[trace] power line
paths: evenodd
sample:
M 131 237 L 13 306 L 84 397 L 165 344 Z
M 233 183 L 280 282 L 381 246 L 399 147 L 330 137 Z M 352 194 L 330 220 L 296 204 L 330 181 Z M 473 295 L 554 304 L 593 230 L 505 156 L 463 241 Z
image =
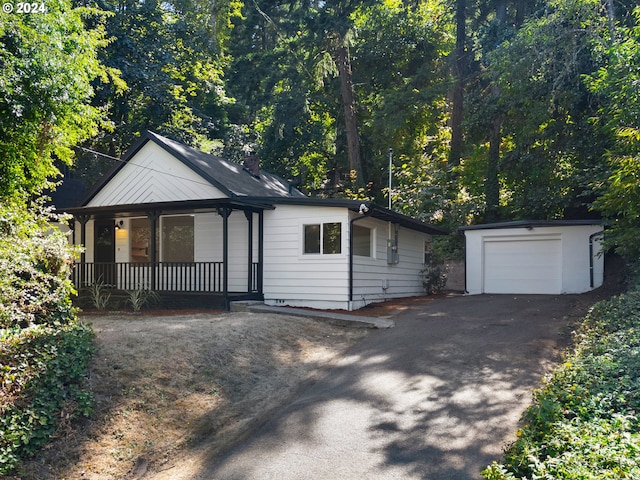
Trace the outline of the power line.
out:
M 114 161 L 131 166 L 150 171 L 157 173 L 161 175 L 165 175 L 178 179 L 204 186 L 213 187 L 211 183 L 207 182 L 203 182 L 189 178 L 165 172 L 146 166 L 128 162 L 122 159 L 106 154 L 83 147 L 75 147 L 86 152 L 103 157 L 107 158 Z

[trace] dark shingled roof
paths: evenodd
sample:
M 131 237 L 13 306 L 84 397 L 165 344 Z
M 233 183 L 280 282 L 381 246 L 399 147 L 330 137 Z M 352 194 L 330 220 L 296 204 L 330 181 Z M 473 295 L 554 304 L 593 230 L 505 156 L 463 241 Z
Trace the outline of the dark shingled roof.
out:
M 370 202 L 353 200 L 311 198 L 289 185 L 287 181 L 275 175 L 262 171 L 257 177 L 238 164 L 168 139 L 152 132 L 147 132 L 136 144 L 132 146 L 114 168 L 104 176 L 82 203 L 83 206 L 67 209 L 68 213 L 81 214 L 136 212 L 148 209 L 150 205 L 164 209 L 171 207 L 174 211 L 178 209 L 202 208 L 225 204 L 240 205 L 245 208 L 272 209 L 277 205 L 320 206 L 346 208 L 354 212 L 384 221 L 392 222 L 411 229 L 433 235 L 446 235 L 447 231 L 385 208 L 377 206 Z M 226 194 L 230 199 L 198 200 L 131 205 L 113 205 L 87 208 L 87 204 L 148 141 L 152 141 L 181 161 L 199 175 Z
M 287 181 L 273 174 L 263 171 L 256 177 L 241 165 L 217 156 L 200 151 L 152 132 L 146 132 L 125 154 L 122 161 L 115 165 L 95 186 L 81 204 L 86 205 L 126 164 L 148 141 L 152 141 L 197 173 L 232 199 L 239 199 L 257 197 L 305 198 L 305 194 L 290 186 Z

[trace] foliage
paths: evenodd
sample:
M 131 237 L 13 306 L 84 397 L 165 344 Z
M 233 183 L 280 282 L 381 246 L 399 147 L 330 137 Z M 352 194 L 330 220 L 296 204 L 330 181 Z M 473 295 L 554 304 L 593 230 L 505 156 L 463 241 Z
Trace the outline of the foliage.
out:
M 434 255 L 429 255 L 425 264 L 425 266 L 421 272 L 423 277 L 422 284 L 427 294 L 435 294 L 440 292 L 445 288 L 447 280 L 447 268 L 443 261 Z
M 594 306 L 577 334 L 575 350 L 549 378 L 543 388 L 535 393 L 533 405 L 523 415 L 524 426 L 518 432 L 518 440 L 507 450 L 504 465 L 492 464 L 484 473 L 485 479 L 500 480 L 519 478 L 589 479 L 616 478 L 637 478 L 640 474 L 640 424 L 638 420 L 640 405 L 640 380 L 637 375 L 640 368 L 640 292 L 634 291 Z
M 65 323 L 75 316 L 70 296 L 76 292 L 69 278 L 70 269 L 77 253 L 77 248 L 69 246 L 67 236 L 49 223 L 64 220 L 47 210 L 42 210 L 37 214 L 21 206 L 0 205 L 0 328 L 26 327 L 36 324 L 52 325 L 56 323 Z
M 84 386 L 88 361 L 92 353 L 93 331 L 87 326 L 71 320 L 68 324 L 39 325 L 23 329 L 0 330 L 0 475 L 10 473 L 23 456 L 32 454 L 65 424 L 77 416 L 90 414 L 92 401 L 91 394 Z
M 97 310 L 101 311 L 106 309 L 111 299 L 111 293 L 105 286 L 104 281 L 95 281 L 89 288 L 89 294 L 92 304 Z
M 36 205 L 26 209 L 19 201 L 15 204 L 7 203 L 0 206 L 0 475 L 10 472 L 21 456 L 31 454 L 53 434 L 61 424 L 78 414 L 89 414 L 91 396 L 82 387 L 88 361 L 91 354 L 92 332 L 89 327 L 78 324 L 70 298 L 74 290 L 69 278 L 70 266 L 77 252 L 68 242 L 67 237 L 49 222 L 65 220 Z
M 46 1 L 46 13 L 20 14 L 4 14 L 0 16 L 0 156 L 0 198 L 27 198 L 52 185 L 48 182 L 59 174 L 53 160 L 60 160 L 70 164 L 73 157 L 72 147 L 96 133 L 103 116 L 103 109 L 89 105 L 93 90 L 92 82 L 98 78 L 106 83 L 118 81 L 117 71 L 103 67 L 97 57 L 97 51 L 108 43 L 104 28 L 105 16 L 99 10 L 90 8 L 72 8 L 70 0 Z
M 144 306 L 149 304 L 153 302 L 158 302 L 159 298 L 158 293 L 154 291 L 147 288 L 143 285 L 139 285 L 136 289 L 128 291 L 128 298 L 127 300 L 132 307 L 135 312 L 139 312 Z
M 473 103 L 468 116 L 468 126 L 475 129 L 474 135 L 491 129 L 491 121 L 499 116 L 502 120 L 499 170 L 500 208 L 508 218 L 559 218 L 572 209 L 586 212 L 586 205 L 594 198 L 590 182 L 602 176 L 601 161 L 608 137 L 589 121 L 597 107 L 582 81 L 582 75 L 592 73 L 598 66 L 597 46 L 602 36 L 608 33 L 606 12 L 600 0 L 551 0 L 516 27 L 502 32 L 503 37 L 496 46 L 483 39 L 485 70 L 479 77 L 470 98 Z M 483 146 L 482 140 L 477 137 L 478 146 Z
M 604 49 L 603 54 L 608 62 L 586 80 L 592 92 L 602 98 L 602 107 L 596 120 L 604 128 L 612 132 L 615 139 L 609 150 L 608 163 L 611 173 L 606 182 L 595 183 L 602 194 L 595 203 L 595 207 L 601 210 L 609 221 L 610 228 L 606 240 L 609 246 L 615 247 L 620 254 L 633 258 L 640 256 L 640 224 L 638 220 L 640 213 L 640 156 L 638 152 L 640 148 L 640 6 L 635 11 L 635 27 L 619 29 L 619 34 Z

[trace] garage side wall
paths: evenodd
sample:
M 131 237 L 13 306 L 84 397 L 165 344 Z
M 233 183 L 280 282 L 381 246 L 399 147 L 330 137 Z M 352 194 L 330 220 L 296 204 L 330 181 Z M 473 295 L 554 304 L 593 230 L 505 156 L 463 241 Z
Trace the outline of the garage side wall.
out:
M 602 285 L 604 269 L 604 257 L 599 254 L 601 248 L 597 233 L 603 229 L 598 225 L 580 225 L 578 226 L 551 226 L 527 228 L 506 228 L 469 230 L 465 231 L 466 243 L 466 289 L 469 294 L 495 293 L 500 294 L 549 294 L 582 293 Z M 593 244 L 591 255 L 589 246 L 590 236 Z

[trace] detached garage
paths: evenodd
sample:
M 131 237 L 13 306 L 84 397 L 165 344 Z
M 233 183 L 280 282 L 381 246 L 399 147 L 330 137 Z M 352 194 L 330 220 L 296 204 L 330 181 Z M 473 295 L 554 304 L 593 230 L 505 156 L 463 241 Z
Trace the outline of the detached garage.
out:
M 466 291 L 470 294 L 565 294 L 586 292 L 602 285 L 604 274 L 604 256 L 600 254 L 603 228 L 599 221 L 521 221 L 479 225 L 459 228 L 465 234 L 466 252 Z

